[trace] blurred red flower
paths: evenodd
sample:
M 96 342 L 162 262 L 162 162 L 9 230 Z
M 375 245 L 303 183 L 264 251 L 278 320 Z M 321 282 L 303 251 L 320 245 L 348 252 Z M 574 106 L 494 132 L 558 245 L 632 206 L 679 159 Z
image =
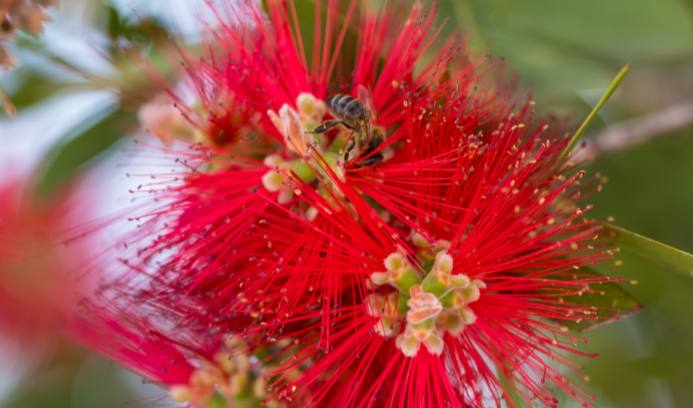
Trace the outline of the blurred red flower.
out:
M 10 177 L 0 188 L 0 287 L 0 326 L 4 335 L 14 339 L 25 346 L 40 344 L 47 340 L 55 342 L 61 322 L 74 311 L 81 296 L 89 290 L 91 277 L 78 275 L 78 271 L 89 259 L 89 244 L 84 242 L 72 245 L 66 242 L 61 234 L 65 233 L 71 228 L 84 221 L 84 205 L 77 203 L 68 193 L 43 200 L 32 194 L 31 185 L 26 180 Z

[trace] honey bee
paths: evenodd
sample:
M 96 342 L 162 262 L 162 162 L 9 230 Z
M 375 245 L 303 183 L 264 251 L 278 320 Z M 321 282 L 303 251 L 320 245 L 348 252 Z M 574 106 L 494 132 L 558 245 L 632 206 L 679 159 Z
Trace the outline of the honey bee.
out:
M 313 133 L 322 133 L 340 124 L 356 133 L 350 138 L 344 154 L 344 162 L 349 161 L 350 153 L 354 150 L 361 153 L 356 157 L 366 157 L 357 163 L 355 167 L 378 165 L 384 160 L 381 152 L 372 153 L 385 141 L 386 136 L 382 129 L 374 124 L 375 109 L 373 101 L 369 91 L 360 84 L 357 88 L 358 98 L 342 94 L 336 94 L 327 98 L 326 105 L 332 115 L 338 119 L 325 122 L 313 130 Z

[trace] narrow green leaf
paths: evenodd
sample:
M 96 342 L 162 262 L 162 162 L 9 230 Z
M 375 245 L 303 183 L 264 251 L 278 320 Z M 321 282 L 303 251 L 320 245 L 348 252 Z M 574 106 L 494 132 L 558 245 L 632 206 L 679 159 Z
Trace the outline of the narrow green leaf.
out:
M 605 229 L 615 232 L 614 243 L 619 246 L 653 259 L 668 264 L 673 267 L 678 271 L 688 276 L 693 276 L 693 255 L 651 239 L 608 223 L 603 224 Z
M 563 296 L 564 305 L 588 305 L 597 307 L 596 311 L 598 319 L 594 319 L 594 315 L 589 318 L 580 320 L 562 320 L 559 322 L 575 332 L 583 332 L 599 326 L 614 322 L 622 318 L 636 313 L 642 310 L 643 306 L 631 295 L 614 281 L 610 282 L 589 285 L 589 290 L 582 293 L 583 295 Z M 604 275 L 590 268 L 581 268 L 579 272 L 580 276 L 591 275 L 601 277 Z
M 111 41 L 126 40 L 131 43 L 142 45 L 146 45 L 159 40 L 162 34 L 167 38 L 169 34 L 165 27 L 165 24 L 157 18 L 153 16 L 138 15 L 134 16 L 124 13 L 119 12 L 117 8 L 107 4 L 106 11 L 108 14 L 108 24 L 100 27 L 110 37 Z
M 93 85 L 85 82 L 63 82 L 55 81 L 38 72 L 31 72 L 22 77 L 22 85 L 14 91 L 11 97 L 14 106 L 21 111 L 21 109 L 32 106 L 41 102 L 62 91 L 73 91 L 93 89 Z
M 630 68 L 630 64 L 626 64 L 612 82 L 608 89 L 577 131 L 573 136 L 569 144 L 563 152 L 562 157 L 564 157 L 570 153 L 575 148 L 591 122 L 596 116 L 598 112 L 608 100 L 618 87 L 629 70 Z
M 37 194 L 46 196 L 88 162 L 112 146 L 136 127 L 136 121 L 134 115 L 123 111 L 117 110 L 88 128 L 77 135 L 69 138 L 68 142 L 60 142 L 49 151 L 40 170 L 42 172 L 37 187 Z

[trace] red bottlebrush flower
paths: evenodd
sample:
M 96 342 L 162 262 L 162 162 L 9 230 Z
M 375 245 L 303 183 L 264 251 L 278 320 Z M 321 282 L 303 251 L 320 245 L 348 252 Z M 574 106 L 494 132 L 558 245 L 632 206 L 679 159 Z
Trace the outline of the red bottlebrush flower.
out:
M 209 54 L 200 61 L 186 60 L 187 75 L 200 96 L 192 105 L 171 93 L 176 106 L 191 122 L 196 143 L 186 142 L 182 150 L 166 149 L 181 167 L 169 175 L 151 175 L 154 180 L 139 192 L 156 195 L 155 209 L 131 217 L 139 228 L 123 242 L 126 271 L 113 282 L 107 304 L 127 292 L 106 324 L 76 335 L 151 379 L 167 384 L 175 397 L 203 406 L 216 391 L 230 402 L 242 394 L 243 386 L 227 388 L 230 374 L 213 355 L 229 334 L 251 361 L 243 371 L 272 382 L 262 398 L 295 406 L 497 406 L 517 391 L 522 399 L 554 406 L 556 401 L 543 384 L 547 380 L 588 406 L 592 400 L 549 361 L 577 373 L 575 364 L 561 352 L 572 352 L 577 339 L 567 325 L 618 313 L 580 301 L 579 296 L 610 280 L 583 269 L 613 257 L 607 245 L 596 239 L 599 227 L 582 216 L 589 206 L 578 207 L 593 184 L 581 185 L 582 171 L 571 175 L 562 154 L 568 143 L 559 124 L 534 120 L 530 105 L 493 81 L 502 74 L 495 63 L 469 62 L 450 41 L 434 58 L 421 59 L 437 37 L 429 17 L 418 4 L 407 14 L 401 7 L 377 12 L 366 2 L 348 2 L 341 20 L 336 0 L 328 3 L 324 31 L 322 3 L 317 2 L 313 55 L 307 60 L 292 2 L 269 1 L 267 18 L 253 2 L 217 11 L 221 22 Z M 149 349 L 181 351 L 189 361 L 174 380 L 155 374 L 165 357 L 141 361 Z M 102 328 L 118 333 L 134 354 L 97 340 Z M 155 114 L 141 111 L 143 119 Z
M 79 222 L 75 209 L 75 200 L 71 200 L 69 195 L 42 200 L 32 197 L 29 184 L 11 176 L 0 188 L 1 199 L 0 204 L 0 326 L 5 334 L 16 339 L 24 346 L 41 345 L 57 336 L 57 325 L 75 309 L 81 292 L 88 290 L 91 285 L 90 277 L 83 277 L 74 272 L 88 259 L 89 250 L 88 245 L 77 243 L 73 245 L 61 241 L 60 234 Z
M 73 339 L 89 347 L 95 348 L 108 357 L 143 377 L 146 381 L 168 388 L 170 397 L 176 402 L 190 402 L 190 406 L 204 407 L 220 401 L 233 407 L 232 401 L 242 402 L 251 406 L 270 396 L 266 381 L 260 377 L 261 372 L 251 370 L 253 363 L 245 350 L 248 346 L 232 338 L 222 342 L 201 332 L 192 332 L 182 325 L 175 327 L 169 326 L 181 316 L 171 310 L 168 316 L 161 309 L 151 316 L 120 299 L 108 299 L 108 294 L 102 292 L 95 301 L 86 302 L 82 311 L 71 319 L 65 326 L 65 332 Z M 269 406 L 276 408 L 284 405 L 275 402 Z
M 157 330 L 155 324 L 148 319 L 142 318 L 141 314 L 134 314 L 113 304 L 113 302 L 99 297 L 102 302 L 86 301 L 81 311 L 74 315 L 65 326 L 65 331 L 72 339 L 98 350 L 109 358 L 121 364 L 151 382 L 170 385 L 187 384 L 194 368 L 189 361 L 189 355 L 194 355 L 194 351 L 183 352 L 185 346 L 178 347 Z M 201 350 L 199 354 L 206 355 Z

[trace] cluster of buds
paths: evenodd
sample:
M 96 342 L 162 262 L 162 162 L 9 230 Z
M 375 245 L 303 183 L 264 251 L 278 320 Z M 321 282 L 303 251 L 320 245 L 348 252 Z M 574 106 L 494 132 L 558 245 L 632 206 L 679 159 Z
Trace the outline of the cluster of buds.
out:
M 152 100 L 142 105 L 138 112 L 138 118 L 142 127 L 155 135 L 170 138 L 175 138 L 184 140 L 201 141 L 203 140 L 201 133 L 184 117 L 167 95 L 163 94 L 159 94 Z
M 22 30 L 33 35 L 37 35 L 43 33 L 43 23 L 51 19 L 46 15 L 45 8 L 51 6 L 58 6 L 60 0 L 5 0 L 0 3 L 0 42 L 12 40 L 16 35 L 17 30 Z M 14 59 L 10 52 L 0 44 L 0 68 L 9 69 L 14 66 Z
M 176 403 L 192 403 L 202 407 L 209 406 L 214 399 L 222 398 L 225 406 L 235 402 L 258 402 L 269 398 L 265 405 L 271 408 L 280 408 L 284 406 L 281 400 L 271 399 L 272 394 L 267 382 L 261 375 L 257 375 L 253 370 L 252 355 L 248 350 L 248 345 L 236 338 L 230 337 L 225 342 L 221 350 L 216 353 L 211 360 L 202 360 L 199 365 L 192 373 L 187 384 L 177 384 L 169 386 L 169 397 Z
M 444 347 L 443 336 L 447 333 L 454 337 L 459 336 L 467 325 L 474 324 L 477 318 L 470 304 L 477 301 L 486 285 L 481 279 L 471 279 L 467 275 L 453 272 L 453 258 L 442 246 L 446 243 L 429 244 L 419 233 L 416 242 L 421 250 L 430 253 L 431 248 L 439 248 L 432 259 L 422 263 L 423 277 L 401 253 L 392 253 L 384 261 L 386 271 L 372 273 L 370 279 L 376 286 L 389 285 L 399 290 L 397 295 L 391 293 L 386 298 L 381 295 L 370 295 L 369 314 L 380 319 L 375 326 L 376 331 L 383 336 L 396 336 L 396 345 L 406 357 L 416 357 L 422 343 L 431 354 L 441 355 Z M 406 328 L 400 335 L 401 316 L 406 316 Z

